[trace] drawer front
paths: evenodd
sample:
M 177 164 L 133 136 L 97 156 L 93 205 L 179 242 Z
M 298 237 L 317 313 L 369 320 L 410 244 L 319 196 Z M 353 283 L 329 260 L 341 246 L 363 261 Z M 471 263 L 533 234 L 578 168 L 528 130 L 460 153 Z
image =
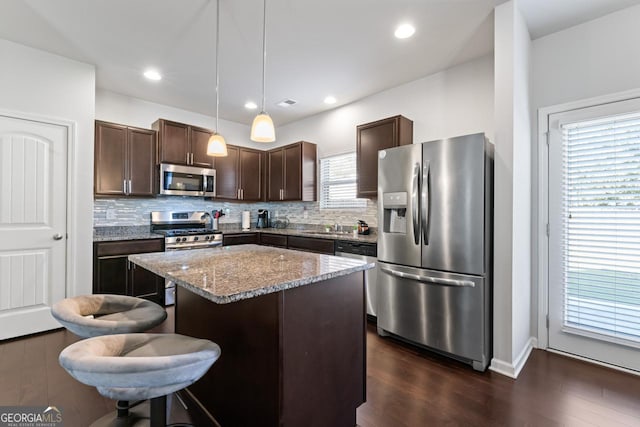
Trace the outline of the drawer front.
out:
M 223 246 L 239 245 L 246 244 L 258 244 L 258 233 L 242 233 L 240 234 L 223 234 Z
M 287 248 L 287 235 L 272 234 L 266 233 L 261 233 L 260 238 L 260 244 L 263 245 L 278 247 Z
M 288 236 L 288 248 L 301 250 L 318 253 L 334 255 L 334 241 L 332 240 L 312 238 L 295 236 Z
M 163 237 L 158 239 L 135 240 L 104 242 L 96 242 L 95 247 L 96 255 L 99 256 L 126 255 L 151 252 L 164 252 L 164 241 Z

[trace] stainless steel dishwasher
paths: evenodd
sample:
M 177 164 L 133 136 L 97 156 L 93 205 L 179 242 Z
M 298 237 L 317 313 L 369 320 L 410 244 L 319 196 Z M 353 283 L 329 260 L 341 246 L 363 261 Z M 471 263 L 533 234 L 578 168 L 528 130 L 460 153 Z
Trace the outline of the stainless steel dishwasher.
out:
M 373 243 L 357 242 L 353 241 L 337 240 L 335 247 L 335 255 L 350 258 L 376 263 L 376 268 L 365 271 L 365 284 L 366 306 L 367 314 L 372 317 L 377 317 L 377 308 L 376 299 L 377 289 L 376 285 L 377 279 L 377 245 Z

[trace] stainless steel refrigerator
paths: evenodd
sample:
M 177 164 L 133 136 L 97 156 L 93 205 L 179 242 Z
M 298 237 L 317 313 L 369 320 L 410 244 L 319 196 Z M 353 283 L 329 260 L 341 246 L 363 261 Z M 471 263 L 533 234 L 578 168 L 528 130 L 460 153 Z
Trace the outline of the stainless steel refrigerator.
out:
M 378 249 L 378 331 L 380 335 L 392 334 L 469 363 L 477 370 L 485 370 L 491 358 L 492 298 L 492 231 L 493 145 L 481 134 L 474 134 L 379 151 L 378 163 L 378 202 L 379 226 Z

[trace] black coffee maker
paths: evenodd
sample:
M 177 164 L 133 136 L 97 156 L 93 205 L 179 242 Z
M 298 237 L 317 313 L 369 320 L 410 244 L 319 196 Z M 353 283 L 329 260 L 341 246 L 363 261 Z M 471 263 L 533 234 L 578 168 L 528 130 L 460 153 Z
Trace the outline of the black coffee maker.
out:
M 269 215 L 268 210 L 264 209 L 259 209 L 258 212 L 258 216 L 256 228 L 268 228 L 269 226 Z

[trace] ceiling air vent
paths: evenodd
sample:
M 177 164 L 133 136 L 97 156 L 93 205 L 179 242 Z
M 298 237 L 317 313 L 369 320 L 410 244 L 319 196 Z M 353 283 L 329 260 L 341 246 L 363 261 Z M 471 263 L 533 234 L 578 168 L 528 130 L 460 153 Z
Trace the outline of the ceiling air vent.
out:
M 278 106 L 287 108 L 297 103 L 298 102 L 292 99 L 285 99 L 275 104 Z

